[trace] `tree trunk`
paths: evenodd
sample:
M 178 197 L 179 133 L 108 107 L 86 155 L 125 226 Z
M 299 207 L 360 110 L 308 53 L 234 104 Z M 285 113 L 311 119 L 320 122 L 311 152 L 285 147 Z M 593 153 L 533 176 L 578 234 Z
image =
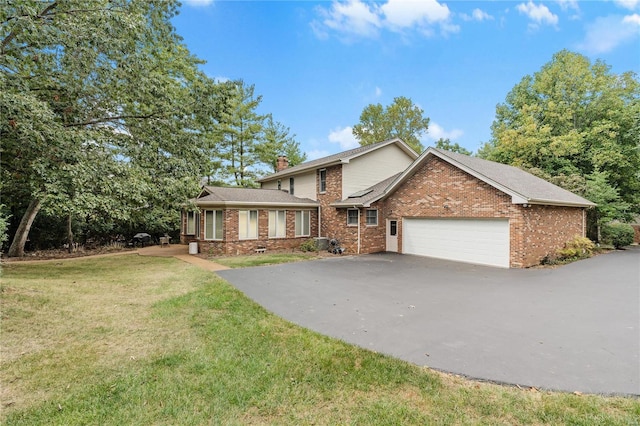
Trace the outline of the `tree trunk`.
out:
M 72 229 L 72 215 L 70 212 L 67 219 L 67 227 L 68 247 L 68 253 L 72 253 L 74 248 L 74 235 Z
M 40 199 L 33 199 L 30 203 L 21 220 L 8 252 L 8 257 L 24 257 L 24 250 L 31 226 L 41 207 Z

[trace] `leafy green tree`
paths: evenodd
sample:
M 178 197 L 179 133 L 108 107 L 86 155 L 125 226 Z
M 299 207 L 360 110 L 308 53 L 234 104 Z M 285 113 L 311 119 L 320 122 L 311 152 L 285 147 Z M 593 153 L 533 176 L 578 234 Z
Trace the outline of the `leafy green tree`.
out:
M 614 74 L 603 61 L 592 62 L 584 56 L 564 50 L 559 52 L 533 76 L 526 76 L 509 92 L 504 103 L 498 105 L 492 128 L 492 139 L 478 152 L 481 157 L 534 171 L 538 175 L 549 176 L 562 186 L 599 200 L 603 205 L 598 207 L 598 220 L 615 218 L 624 219 L 632 213 L 640 211 L 640 83 L 633 72 Z
M 429 118 L 424 116 L 424 111 L 418 106 L 413 104 L 410 98 L 402 97 L 395 97 L 391 105 L 384 107 L 380 103 L 366 106 L 360 116 L 360 122 L 353 126 L 353 134 L 363 146 L 394 138 L 400 138 L 420 154 L 425 149 L 419 139 L 428 131 Z
M 160 0 L 93 0 L 57 1 L 19 0 L 4 5 L 0 10 L 0 137 L 2 141 L 2 178 L 13 216 L 20 219 L 9 252 L 9 256 L 21 256 L 32 224 L 40 210 L 69 218 L 95 216 L 97 221 L 137 222 L 173 209 L 196 188 L 202 162 L 201 135 L 194 113 L 197 109 L 192 81 L 206 79 L 197 69 L 198 62 L 182 44 L 170 23 L 177 6 L 176 2 Z
M 269 114 L 266 118 L 262 143 L 257 146 L 257 150 L 260 161 L 269 168 L 269 172 L 276 172 L 276 160 L 279 155 L 283 155 L 287 157 L 290 166 L 294 166 L 306 161 L 306 154 L 302 153 L 300 149 L 300 144 L 295 140 L 296 135 L 291 133 L 290 129 L 281 123 L 273 120 L 273 116 Z
M 435 146 L 437 148 L 466 155 L 472 155 L 472 152 L 459 145 L 458 143 L 452 143 L 448 138 L 446 139 L 441 138 L 436 141 Z

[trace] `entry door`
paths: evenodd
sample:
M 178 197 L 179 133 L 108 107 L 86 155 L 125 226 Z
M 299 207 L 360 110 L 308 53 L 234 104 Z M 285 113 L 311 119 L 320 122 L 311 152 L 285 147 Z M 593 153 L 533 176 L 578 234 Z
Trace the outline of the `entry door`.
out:
M 398 252 L 398 225 L 397 220 L 393 220 L 387 219 L 386 234 L 386 251 L 393 252 Z

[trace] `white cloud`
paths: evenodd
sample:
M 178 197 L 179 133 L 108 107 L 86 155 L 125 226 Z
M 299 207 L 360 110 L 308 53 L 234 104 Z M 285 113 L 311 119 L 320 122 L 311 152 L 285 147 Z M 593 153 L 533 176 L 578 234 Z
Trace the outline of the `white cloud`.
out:
M 331 143 L 338 143 L 343 150 L 353 149 L 360 145 L 354 136 L 352 132 L 352 126 L 348 126 L 343 128 L 338 128 L 330 132 L 328 138 Z
M 640 26 L 640 15 L 638 14 L 632 14 L 634 15 L 629 15 L 624 17 L 622 22 L 625 24 L 634 24 Z
M 197 7 L 206 7 L 213 3 L 214 0 L 183 0 L 185 4 L 190 6 Z
M 450 17 L 450 12 L 447 6 L 439 4 L 436 0 L 410 1 L 402 0 L 387 0 L 389 1 L 380 7 L 381 11 L 384 15 L 388 24 L 392 27 L 406 28 L 425 23 L 432 23 L 445 21 Z
M 482 10 L 478 8 L 477 8 L 473 10 L 471 15 L 463 14 L 460 15 L 463 20 L 468 21 L 473 21 L 471 20 L 482 22 L 480 21 L 489 20 L 493 20 L 494 18 L 493 16 Z
M 353 34 L 368 37 L 376 36 L 381 25 L 380 18 L 376 6 L 372 4 L 372 9 L 366 4 L 358 0 L 351 0 L 345 3 L 341 2 L 334 2 L 329 10 L 320 7 L 317 9 L 322 17 L 322 25 L 330 29 L 349 34 Z M 313 29 L 321 30 L 316 22 Z
M 537 5 L 530 0 L 528 3 L 523 3 L 519 4 L 516 8 L 521 14 L 525 14 L 534 24 L 530 24 L 530 28 L 538 28 L 539 24 L 557 25 L 558 21 L 558 16 L 554 14 L 543 4 Z
M 569 9 L 579 10 L 578 0 L 556 0 L 556 1 L 560 6 L 563 11 L 567 11 Z
M 382 94 L 382 89 L 376 86 L 375 91 L 375 97 L 377 98 L 381 96 Z
M 459 31 L 459 27 L 450 23 L 451 13 L 448 7 L 435 0 L 410 1 L 404 0 L 388 0 L 382 4 L 360 0 L 349 0 L 345 2 L 334 0 L 329 8 L 318 6 L 316 10 L 320 18 L 310 24 L 318 37 L 325 38 L 329 36 L 329 30 L 347 36 L 376 37 L 382 29 L 398 32 L 414 29 L 421 33 L 429 35 L 433 33 L 433 26 L 437 25 L 443 34 Z
M 463 135 L 465 133 L 459 129 L 455 129 L 448 131 L 434 121 L 429 122 L 429 127 L 427 135 L 427 139 L 434 141 L 441 139 L 439 138 L 448 139 L 454 141 Z
M 640 34 L 639 30 L 640 26 L 640 15 L 634 14 L 623 17 L 617 16 L 598 17 L 593 23 L 586 25 L 586 32 L 584 40 L 577 46 L 577 48 L 590 54 L 599 54 L 612 51 L 620 45 L 637 38 L 639 38 Z
M 628 9 L 633 11 L 634 10 L 640 6 L 640 0 L 614 0 L 615 3 L 621 7 Z

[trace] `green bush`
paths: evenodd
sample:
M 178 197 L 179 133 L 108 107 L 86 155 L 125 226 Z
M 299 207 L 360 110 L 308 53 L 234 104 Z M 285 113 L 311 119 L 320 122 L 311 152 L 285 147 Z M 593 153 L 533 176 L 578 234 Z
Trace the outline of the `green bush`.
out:
M 632 226 L 628 224 L 616 222 L 609 222 L 611 223 L 604 224 L 601 229 L 601 235 L 603 242 L 613 245 L 617 249 L 624 247 L 633 243 L 634 235 L 634 231 Z
M 584 237 L 576 236 L 573 239 L 565 243 L 565 247 L 557 251 L 558 258 L 561 260 L 576 259 L 586 258 L 591 257 L 592 253 L 595 248 L 595 244 L 589 239 Z
M 300 245 L 300 250 L 304 252 L 317 252 L 318 250 L 317 244 L 313 238 L 307 240 Z

